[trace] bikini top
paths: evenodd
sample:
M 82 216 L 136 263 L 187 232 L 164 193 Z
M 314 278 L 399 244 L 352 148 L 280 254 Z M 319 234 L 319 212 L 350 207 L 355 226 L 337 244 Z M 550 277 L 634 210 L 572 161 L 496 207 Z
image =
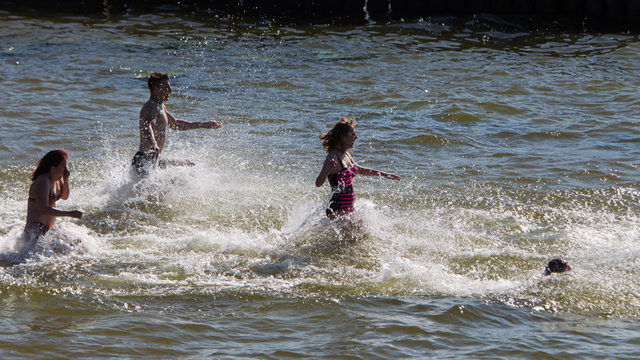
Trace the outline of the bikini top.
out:
M 353 183 L 353 179 L 357 173 L 357 168 L 355 165 L 351 168 L 346 167 L 343 162 L 343 160 L 338 157 L 342 169 L 336 173 L 328 175 L 329 183 L 333 191 L 343 189 L 348 187 L 352 187 Z
M 61 198 L 61 194 L 56 194 L 50 189 L 49 195 L 48 198 L 48 204 L 49 206 L 53 206 L 57 200 L 58 200 Z M 33 202 L 36 203 L 36 199 L 31 197 L 28 197 L 28 200 Z

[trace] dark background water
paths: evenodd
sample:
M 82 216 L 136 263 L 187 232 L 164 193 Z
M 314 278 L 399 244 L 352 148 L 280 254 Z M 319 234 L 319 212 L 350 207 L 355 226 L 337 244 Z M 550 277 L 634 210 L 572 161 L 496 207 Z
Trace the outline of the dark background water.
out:
M 463 23 L 471 22 L 488 23 L 501 29 L 513 27 L 523 29 L 558 28 L 584 32 L 606 29 L 612 31 L 638 31 L 640 10 L 640 3 L 634 0 L 468 0 L 428 0 L 424 1 L 402 0 L 367 0 L 345 1 L 330 0 L 320 2 L 309 0 L 248 0 L 238 1 L 216 0 L 199 0 L 154 2 L 143 0 L 109 0 L 88 2 L 76 0 L 65 0 L 53 2 L 40 0 L 26 0 L 21 2 L 7 1 L 0 3 L 0 9 L 14 12 L 35 10 L 39 11 L 88 15 L 97 14 L 106 17 L 135 13 L 147 13 L 157 11 L 179 11 L 192 14 L 198 13 L 225 17 L 230 16 L 241 22 L 252 18 L 267 22 L 291 24 L 364 24 L 374 22 L 382 23 L 426 19 L 438 21 L 449 21 L 457 19 Z
M 420 21 L 359 25 L 281 25 L 168 10 L 105 16 L 0 13 L 0 78 L 5 99 L 0 105 L 1 196 L 4 207 L 0 214 L 1 286 L 3 337 L 0 348 L 5 358 L 177 357 L 346 358 L 432 357 L 549 358 L 560 356 L 629 358 L 637 342 L 638 288 L 638 104 L 638 33 L 494 30 L 481 23 Z M 362 165 L 394 171 L 404 178 L 400 183 L 365 177 L 356 178 L 357 209 L 367 225 L 368 241 L 346 247 L 322 213 L 329 190 L 312 185 L 324 157 L 317 135 L 342 116 L 355 116 L 359 139 L 351 153 Z M 194 121 L 220 119 L 225 125 L 218 131 L 171 132 L 165 154 L 195 160 L 198 166 L 156 172 L 140 183 L 129 177 L 129 164 L 137 148 L 137 115 L 148 94 L 144 78 L 152 71 L 169 72 L 175 91 L 166 106 L 179 117 Z M 23 260 L 13 249 L 24 225 L 28 177 L 38 159 L 53 147 L 69 150 L 73 185 L 71 198 L 58 206 L 85 210 L 82 221 L 63 220 L 43 241 L 44 250 Z M 574 265 L 572 273 L 543 277 L 544 264 L 553 257 L 564 257 Z M 62 253 L 52 252 L 53 245 L 80 238 L 85 246 Z

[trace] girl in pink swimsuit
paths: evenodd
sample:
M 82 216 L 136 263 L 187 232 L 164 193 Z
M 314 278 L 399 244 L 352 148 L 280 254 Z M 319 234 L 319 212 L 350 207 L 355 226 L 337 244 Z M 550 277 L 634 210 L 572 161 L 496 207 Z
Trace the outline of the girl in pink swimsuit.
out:
M 401 178 L 394 174 L 368 168 L 358 165 L 347 151 L 352 148 L 357 137 L 355 131 L 355 121 L 351 118 L 341 118 L 339 122 L 330 130 L 326 133 L 321 135 L 322 143 L 323 147 L 328 153 L 320 173 L 317 178 L 315 183 L 317 187 L 322 186 L 328 178 L 333 192 L 329 205 L 326 211 L 329 218 L 334 219 L 338 216 L 351 213 L 355 210 L 353 206 L 355 199 L 353 184 L 353 178 L 358 174 L 369 176 L 380 176 L 394 180 L 400 180 Z
M 355 196 L 353 188 L 353 179 L 357 173 L 357 167 L 355 166 L 350 168 L 345 166 L 341 159 L 340 162 L 342 169 L 334 174 L 329 174 L 327 177 L 333 193 L 326 212 L 328 217 L 331 217 L 338 212 L 345 213 L 349 213 L 354 211 L 353 205 L 355 200 Z

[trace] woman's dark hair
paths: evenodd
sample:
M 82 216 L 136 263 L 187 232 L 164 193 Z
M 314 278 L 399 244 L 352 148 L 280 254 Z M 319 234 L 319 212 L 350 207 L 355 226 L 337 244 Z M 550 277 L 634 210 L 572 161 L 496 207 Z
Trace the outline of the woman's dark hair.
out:
M 62 150 L 52 150 L 40 159 L 37 166 L 32 175 L 31 181 L 35 181 L 39 176 L 48 173 L 51 169 L 51 168 L 59 165 L 63 160 L 68 159 L 67 151 Z
M 355 127 L 355 120 L 350 117 L 348 118 L 341 118 L 339 123 L 335 124 L 333 128 L 326 133 L 320 135 L 320 139 L 322 139 L 322 145 L 325 150 L 329 152 L 335 148 L 342 140 L 342 136 L 348 133 L 351 127 Z
M 151 90 L 156 86 L 163 80 L 169 80 L 169 78 L 168 74 L 163 74 L 158 72 L 154 72 L 149 76 L 147 81 L 148 87 Z

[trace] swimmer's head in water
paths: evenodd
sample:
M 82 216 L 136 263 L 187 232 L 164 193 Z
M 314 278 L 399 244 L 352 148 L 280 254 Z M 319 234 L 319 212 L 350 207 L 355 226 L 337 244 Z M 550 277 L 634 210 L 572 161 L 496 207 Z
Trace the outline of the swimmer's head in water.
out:
M 561 259 L 554 259 L 550 261 L 549 261 L 545 269 L 544 275 L 549 275 L 552 273 L 561 273 L 566 272 L 572 270 L 572 268 L 570 264 L 566 261 Z

